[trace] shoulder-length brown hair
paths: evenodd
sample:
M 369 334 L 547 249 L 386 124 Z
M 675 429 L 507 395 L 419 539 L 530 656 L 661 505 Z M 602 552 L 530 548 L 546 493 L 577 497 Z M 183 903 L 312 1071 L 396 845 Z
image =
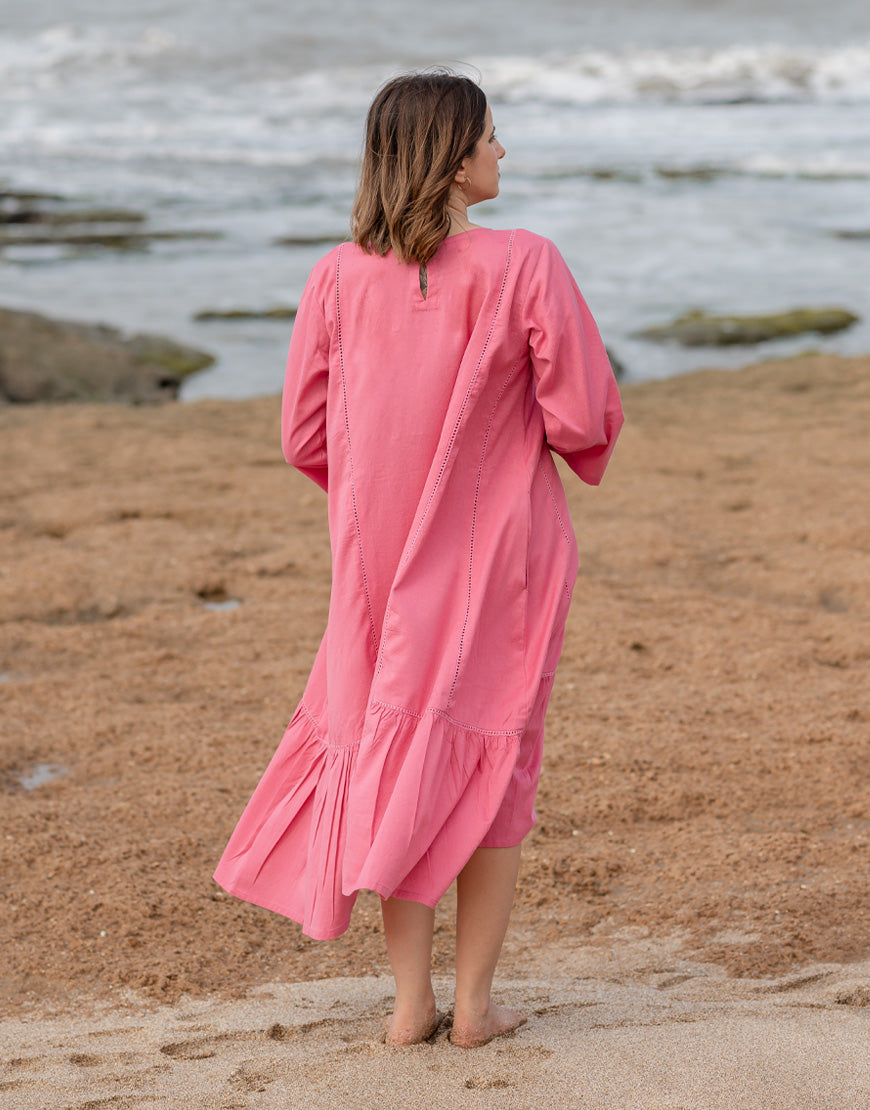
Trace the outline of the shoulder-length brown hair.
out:
M 471 155 L 485 128 L 486 97 L 472 79 L 447 72 L 408 74 L 392 79 L 379 91 L 368 112 L 360 180 L 352 215 L 352 239 L 368 252 L 384 256 L 390 248 L 401 261 L 425 264 L 430 260 L 450 229 L 447 204 L 450 188 L 464 158 Z

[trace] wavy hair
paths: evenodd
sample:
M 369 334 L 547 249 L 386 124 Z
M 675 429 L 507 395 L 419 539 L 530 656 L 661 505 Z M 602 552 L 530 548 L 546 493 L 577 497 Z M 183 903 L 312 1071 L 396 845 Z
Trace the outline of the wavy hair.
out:
M 447 203 L 452 183 L 464 159 L 472 154 L 485 129 L 486 96 L 472 79 L 443 70 L 397 76 L 380 89 L 369 109 L 359 185 L 352 213 L 352 239 L 369 253 L 384 255 L 391 249 L 399 260 L 424 265 L 431 259 L 450 228 Z

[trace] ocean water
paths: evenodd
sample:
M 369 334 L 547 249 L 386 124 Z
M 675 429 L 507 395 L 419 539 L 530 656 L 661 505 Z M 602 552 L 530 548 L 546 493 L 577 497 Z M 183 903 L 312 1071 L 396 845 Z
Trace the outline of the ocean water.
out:
M 406 68 L 445 63 L 480 76 L 506 149 L 500 198 L 472 211 L 476 221 L 496 227 L 523 226 L 554 238 L 570 263 L 611 348 L 635 380 L 807 350 L 870 351 L 870 238 L 854 234 L 870 231 L 870 13 L 865 0 L 833 0 L 829 4 L 684 0 L 657 4 L 505 0 L 496 8 L 449 0 L 429 6 L 384 0 L 372 5 L 228 0 L 30 0 L 26 5 L 0 0 L 0 189 L 47 191 L 68 197 L 73 205 L 123 206 L 145 211 L 149 230 L 213 232 L 217 238 L 169 241 L 129 254 L 22 246 L 0 250 L 0 304 L 175 336 L 216 353 L 217 366 L 187 382 L 183 396 L 242 396 L 279 390 L 290 325 L 285 321 L 195 322 L 198 310 L 295 304 L 312 265 L 328 244 L 276 245 L 281 236 L 338 240 L 346 235 L 366 107 L 381 81 Z M 808 337 L 756 348 L 687 350 L 636 339 L 635 331 L 695 307 L 724 312 L 759 312 L 831 303 L 862 314 L 862 323 L 836 337 Z

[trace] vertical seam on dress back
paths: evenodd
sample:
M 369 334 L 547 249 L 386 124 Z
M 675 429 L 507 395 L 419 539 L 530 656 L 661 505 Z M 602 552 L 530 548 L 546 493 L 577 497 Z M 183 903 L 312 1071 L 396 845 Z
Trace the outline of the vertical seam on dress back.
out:
M 400 566 L 405 566 L 415 546 L 441 482 L 463 417 L 467 406 L 470 393 L 478 375 L 491 339 L 503 298 L 510 266 L 515 235 L 515 231 L 511 231 L 499 295 L 485 341 L 459 410 L 436 478 L 412 539 L 403 556 Z M 389 630 L 390 603 L 388 603 L 381 640 L 379 656 L 376 669 L 376 677 L 381 672 L 386 641 Z
M 551 499 L 553 503 L 553 509 L 561 531 L 565 540 L 570 544 L 570 537 L 564 525 L 553 490 L 551 483 L 541 460 L 539 460 L 538 466 L 544 478 Z
M 478 504 L 483 471 L 489 436 L 498 406 L 520 363 L 515 362 L 506 377 L 492 406 L 482 443 L 479 461 L 474 497 L 469 542 L 466 607 L 458 649 L 456 665 L 447 703 L 448 705 L 452 703 L 459 674 L 464 648 L 464 642 L 470 613 L 473 578 L 473 560 Z
M 403 562 L 407 562 L 422 528 L 442 479 L 466 408 L 471 390 L 476 380 L 494 330 L 495 323 L 502 301 L 510 264 L 514 233 L 512 232 L 508 245 L 507 256 L 499 295 L 488 333 L 458 413 L 435 481 L 425 508 L 420 518 L 412 541 L 404 555 Z
M 502 285 L 498 292 L 498 297 L 483 347 L 463 398 L 463 403 L 459 408 L 441 465 L 422 514 L 418 521 L 414 537 L 407 547 L 399 566 L 404 566 L 410 558 L 427 517 L 447 467 L 447 461 L 453 450 L 453 446 L 468 403 L 468 398 L 484 360 L 489 342 L 492 338 L 498 311 L 502 305 L 510 262 L 514 247 L 514 238 L 516 232 L 512 231 L 507 242 L 507 255 L 505 259 L 505 269 L 502 275 Z M 380 651 L 374 676 L 380 675 L 384 660 L 384 650 L 389 632 L 392 600 L 387 603 Z
M 541 460 L 539 460 L 538 466 L 544 478 L 553 506 L 554 513 L 565 541 L 570 545 L 570 537 L 564 525 L 551 483 Z M 567 581 L 563 579 L 563 588 L 570 603 L 571 597 L 571 590 Z
M 344 419 L 349 459 L 351 498 L 363 585 L 367 605 L 373 648 L 377 653 L 378 643 L 363 551 L 357 502 L 347 396 L 341 320 L 340 297 L 340 271 L 342 247 L 339 247 L 337 255 L 335 285 L 336 328 L 342 391 Z

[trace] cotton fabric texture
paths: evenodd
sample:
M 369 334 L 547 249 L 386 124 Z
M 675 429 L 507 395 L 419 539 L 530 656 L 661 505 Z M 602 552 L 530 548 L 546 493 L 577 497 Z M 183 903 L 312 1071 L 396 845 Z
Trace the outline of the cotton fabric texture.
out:
M 228 892 L 297 920 L 312 938 L 333 938 L 346 930 L 359 889 L 435 905 L 477 847 L 517 845 L 532 827 L 546 711 L 577 570 L 577 547 L 561 482 L 551 454 L 554 450 L 587 483 L 600 483 L 623 419 L 618 392 L 596 325 L 561 255 L 550 241 L 526 231 L 475 230 L 446 239 L 428 265 L 425 296 L 418 268 L 343 243 L 314 266 L 292 332 L 283 400 L 282 432 L 284 456 L 326 491 L 334 573 L 328 624 L 301 702 L 226 848 L 214 877 Z

